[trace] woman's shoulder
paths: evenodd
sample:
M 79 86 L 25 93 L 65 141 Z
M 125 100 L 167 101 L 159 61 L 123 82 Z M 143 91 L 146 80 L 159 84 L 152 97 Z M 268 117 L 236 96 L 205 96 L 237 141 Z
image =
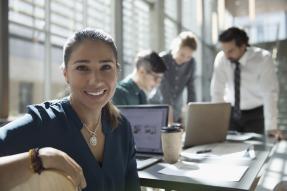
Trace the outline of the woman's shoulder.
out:
M 193 56 L 190 60 L 183 64 L 182 63 L 183 67 L 185 65 L 190 67 L 191 65 L 192 67 L 196 65 L 196 61 L 194 57 Z
M 62 100 L 51 100 L 53 101 L 48 101 L 38 104 L 31 105 L 27 107 L 27 113 L 24 115 L 12 121 L 4 126 L 0 128 L 0 150 L 4 152 L 10 153 L 17 150 L 17 151 L 22 152 L 26 150 L 32 146 L 37 146 L 48 143 L 56 139 L 54 135 L 59 134 L 58 127 L 66 127 L 62 124 L 66 122 L 63 120 L 63 111 L 62 104 L 66 101 Z M 54 136 L 52 140 L 50 136 Z M 15 148 L 14 146 L 18 144 Z M 51 131 L 49 130 L 54 129 Z M 5 147 L 5 149 L 2 148 Z
M 30 108 L 34 108 L 47 110 L 51 109 L 55 109 L 58 110 L 62 108 L 62 105 L 68 103 L 68 99 L 66 98 L 60 98 L 62 99 L 58 99 L 45 101 L 41 103 L 30 105 L 26 107 Z
M 64 98 L 61 99 L 53 100 L 46 101 L 42 103 L 36 104 L 31 105 L 27 106 L 27 113 L 38 116 L 39 117 L 42 119 L 45 119 L 50 118 L 48 119 L 54 118 L 58 115 L 63 113 L 64 112 L 63 105 L 67 103 L 68 101 L 68 99 Z

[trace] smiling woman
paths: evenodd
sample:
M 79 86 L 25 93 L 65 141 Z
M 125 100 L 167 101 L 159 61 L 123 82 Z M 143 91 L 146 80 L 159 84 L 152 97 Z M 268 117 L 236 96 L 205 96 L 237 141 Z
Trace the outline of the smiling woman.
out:
M 117 79 L 117 62 L 113 52 L 109 46 L 102 42 L 95 42 L 86 40 L 81 43 L 73 53 L 67 63 L 63 71 L 66 81 L 70 84 L 71 94 L 70 98 L 71 100 L 71 105 L 79 103 L 77 102 L 82 102 L 81 107 L 86 107 L 87 111 L 92 110 L 97 110 L 101 109 L 105 105 L 106 105 L 113 95 Z M 93 119 L 97 121 L 100 113 L 97 111 L 99 115 L 95 117 L 93 114 Z
M 121 115 L 118 110 L 111 102 L 115 89 L 119 65 L 117 58 L 117 49 L 111 37 L 102 31 L 93 29 L 84 29 L 77 32 L 69 39 L 64 47 L 64 55 L 63 74 L 71 90 L 69 96 L 59 100 L 47 101 L 41 104 L 28 106 L 28 112 L 25 116 L 10 123 L 0 129 L 0 190 L 10 190 L 30 179 L 36 173 L 40 174 L 48 170 L 56 170 L 71 180 L 75 187 L 81 187 L 84 191 L 119 190 L 139 190 L 139 183 L 136 166 L 134 142 L 130 125 L 126 118 Z

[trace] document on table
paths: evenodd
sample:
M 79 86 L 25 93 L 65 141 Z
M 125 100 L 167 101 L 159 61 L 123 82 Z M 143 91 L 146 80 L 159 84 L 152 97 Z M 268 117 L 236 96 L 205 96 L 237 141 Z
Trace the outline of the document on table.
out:
M 248 166 L 241 166 L 233 165 L 219 164 L 195 163 L 183 161 L 181 161 L 173 165 L 170 164 L 165 168 L 157 172 L 159 173 L 168 175 L 181 176 L 187 177 L 195 179 L 201 179 L 213 181 L 240 181 L 241 178 L 248 168 Z
M 229 142 L 225 142 L 221 143 L 217 143 L 201 145 L 192 147 L 182 151 L 180 155 L 188 159 L 196 159 L 211 158 L 215 158 L 242 159 L 246 159 L 251 160 L 255 158 L 255 153 L 252 145 L 247 143 Z
M 262 138 L 262 135 L 260 134 L 250 132 L 252 133 L 241 133 L 237 132 L 235 133 L 227 134 L 226 139 L 226 140 L 235 141 L 244 141 L 254 138 Z

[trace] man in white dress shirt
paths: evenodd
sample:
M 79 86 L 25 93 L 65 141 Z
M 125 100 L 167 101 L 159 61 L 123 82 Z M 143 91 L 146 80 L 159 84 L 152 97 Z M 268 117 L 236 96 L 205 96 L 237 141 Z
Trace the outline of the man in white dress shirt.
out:
M 245 31 L 235 27 L 231 27 L 220 34 L 219 39 L 222 49 L 222 51 L 217 54 L 214 64 L 214 70 L 211 83 L 211 93 L 212 101 L 217 102 L 230 102 L 232 105 L 232 113 L 230 123 L 230 129 L 242 132 L 254 132 L 264 134 L 266 130 L 273 130 L 274 133 L 277 128 L 277 102 L 279 89 L 275 66 L 269 51 L 254 47 L 250 47 L 248 41 L 249 39 Z M 237 72 L 235 70 L 238 65 Z

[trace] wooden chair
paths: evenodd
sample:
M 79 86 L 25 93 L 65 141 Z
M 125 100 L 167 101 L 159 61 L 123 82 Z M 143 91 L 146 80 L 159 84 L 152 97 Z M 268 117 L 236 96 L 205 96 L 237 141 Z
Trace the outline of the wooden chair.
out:
M 36 174 L 33 175 L 29 180 L 22 184 L 18 185 L 9 191 L 79 191 L 79 189 L 75 187 L 69 179 L 63 175 L 55 171 L 48 170 L 44 170 L 40 175 Z

